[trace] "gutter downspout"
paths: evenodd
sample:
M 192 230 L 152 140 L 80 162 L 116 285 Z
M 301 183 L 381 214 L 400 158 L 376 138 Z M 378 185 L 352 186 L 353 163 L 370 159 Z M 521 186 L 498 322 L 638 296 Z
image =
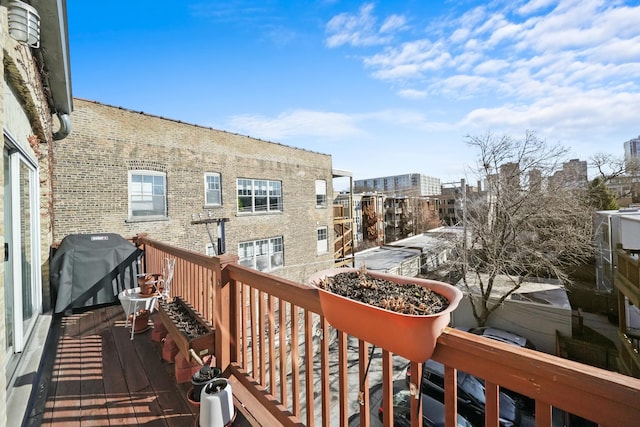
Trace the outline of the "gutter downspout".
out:
M 60 127 L 57 132 L 53 133 L 53 139 L 57 141 L 57 140 L 61 140 L 67 137 L 71 131 L 71 124 L 70 115 L 66 114 L 58 113 L 57 115 L 60 123 Z

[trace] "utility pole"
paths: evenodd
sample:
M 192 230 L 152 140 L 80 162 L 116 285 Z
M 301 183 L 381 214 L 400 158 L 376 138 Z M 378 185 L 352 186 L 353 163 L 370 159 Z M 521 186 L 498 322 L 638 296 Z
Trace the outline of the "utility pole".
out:
M 202 218 L 202 214 L 198 214 L 200 219 L 195 220 L 195 215 L 192 214 L 192 218 L 191 225 L 204 224 L 208 233 L 214 251 L 214 255 L 220 255 L 226 253 L 225 230 L 225 222 L 229 222 L 229 218 L 211 218 L 210 216 L 207 218 Z M 215 241 L 212 233 L 208 225 L 213 223 L 217 224 L 217 231 L 218 237 L 217 242 Z

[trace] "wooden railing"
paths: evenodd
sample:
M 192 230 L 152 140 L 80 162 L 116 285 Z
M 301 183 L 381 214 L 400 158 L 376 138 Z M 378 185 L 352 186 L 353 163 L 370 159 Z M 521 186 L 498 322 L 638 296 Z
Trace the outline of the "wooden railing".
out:
M 375 409 L 370 407 L 370 384 L 382 382 L 383 425 L 393 426 L 393 409 L 391 405 L 394 379 L 403 378 L 406 367 L 411 370 L 411 378 L 421 378 L 421 364 L 407 362 L 380 348 L 381 358 L 372 357 L 369 344 L 331 328 L 323 318 L 317 291 L 313 288 L 240 266 L 233 257 L 208 257 L 162 244 L 142 236 L 137 241 L 144 246 L 147 268 L 158 266 L 166 256 L 176 257 L 177 261 L 172 291 L 181 293 L 194 307 L 213 321 L 216 332 L 215 356 L 218 364 L 231 378 L 235 397 L 265 425 L 302 426 L 348 425 L 350 416 L 358 417 L 360 426 L 369 426 Z M 498 390 L 503 387 L 535 399 L 535 424 L 539 427 L 552 426 L 552 408 L 556 408 L 605 426 L 636 425 L 640 417 L 640 380 L 539 352 L 518 348 L 456 330 L 447 328 L 439 339 L 433 358 L 445 365 L 445 402 L 447 427 L 456 426 L 457 401 L 456 372 L 460 370 L 484 379 L 486 394 L 486 426 L 499 426 Z M 416 399 L 411 399 L 411 426 L 422 426 L 421 410 Z
M 631 286 L 633 286 L 636 290 L 640 290 L 640 261 L 637 257 L 633 257 L 625 251 L 621 249 L 616 249 L 617 257 L 617 273 L 627 280 Z

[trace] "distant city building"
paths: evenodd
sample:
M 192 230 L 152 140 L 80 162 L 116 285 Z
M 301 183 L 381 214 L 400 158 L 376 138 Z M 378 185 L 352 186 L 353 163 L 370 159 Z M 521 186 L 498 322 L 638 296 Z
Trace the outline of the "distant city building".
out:
M 507 186 L 513 189 L 520 189 L 522 185 L 521 180 L 521 173 L 520 164 L 516 162 L 510 162 L 504 164 L 500 166 L 499 178 L 499 182 L 501 186 Z
M 376 192 L 388 195 L 401 196 L 426 196 L 440 194 L 441 188 L 440 179 L 416 173 L 358 180 L 354 180 L 354 190 L 356 193 L 365 192 Z
M 639 157 L 640 147 L 640 135 L 636 138 L 631 139 L 628 141 L 624 142 L 624 154 L 625 162 L 628 163 L 633 160 L 637 161 Z
M 587 172 L 588 166 L 586 161 L 581 161 L 578 159 L 573 159 L 563 164 L 562 170 L 555 172 L 551 179 L 555 185 L 562 185 L 563 187 L 578 188 L 585 188 L 588 184 L 588 174 Z
M 450 226 L 457 225 L 462 223 L 462 211 L 464 204 L 464 198 L 476 198 L 480 195 L 482 186 L 480 181 L 477 181 L 477 186 L 468 185 L 464 179 L 459 182 L 443 183 L 441 186 L 441 194 L 429 196 L 435 201 L 435 205 L 438 210 L 440 218 L 444 224 Z

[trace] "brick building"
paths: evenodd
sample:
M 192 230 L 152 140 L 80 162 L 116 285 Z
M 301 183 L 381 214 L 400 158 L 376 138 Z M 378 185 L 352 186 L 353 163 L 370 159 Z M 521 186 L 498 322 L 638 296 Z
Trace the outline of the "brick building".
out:
M 331 156 L 90 101 L 75 98 L 72 118 L 74 125 L 73 133 L 64 141 L 54 146 L 54 240 L 59 241 L 69 234 L 111 232 L 129 237 L 139 233 L 197 252 L 238 254 L 242 264 L 297 281 L 304 281 L 311 272 L 333 265 L 332 208 L 327 195 L 333 194 Z

